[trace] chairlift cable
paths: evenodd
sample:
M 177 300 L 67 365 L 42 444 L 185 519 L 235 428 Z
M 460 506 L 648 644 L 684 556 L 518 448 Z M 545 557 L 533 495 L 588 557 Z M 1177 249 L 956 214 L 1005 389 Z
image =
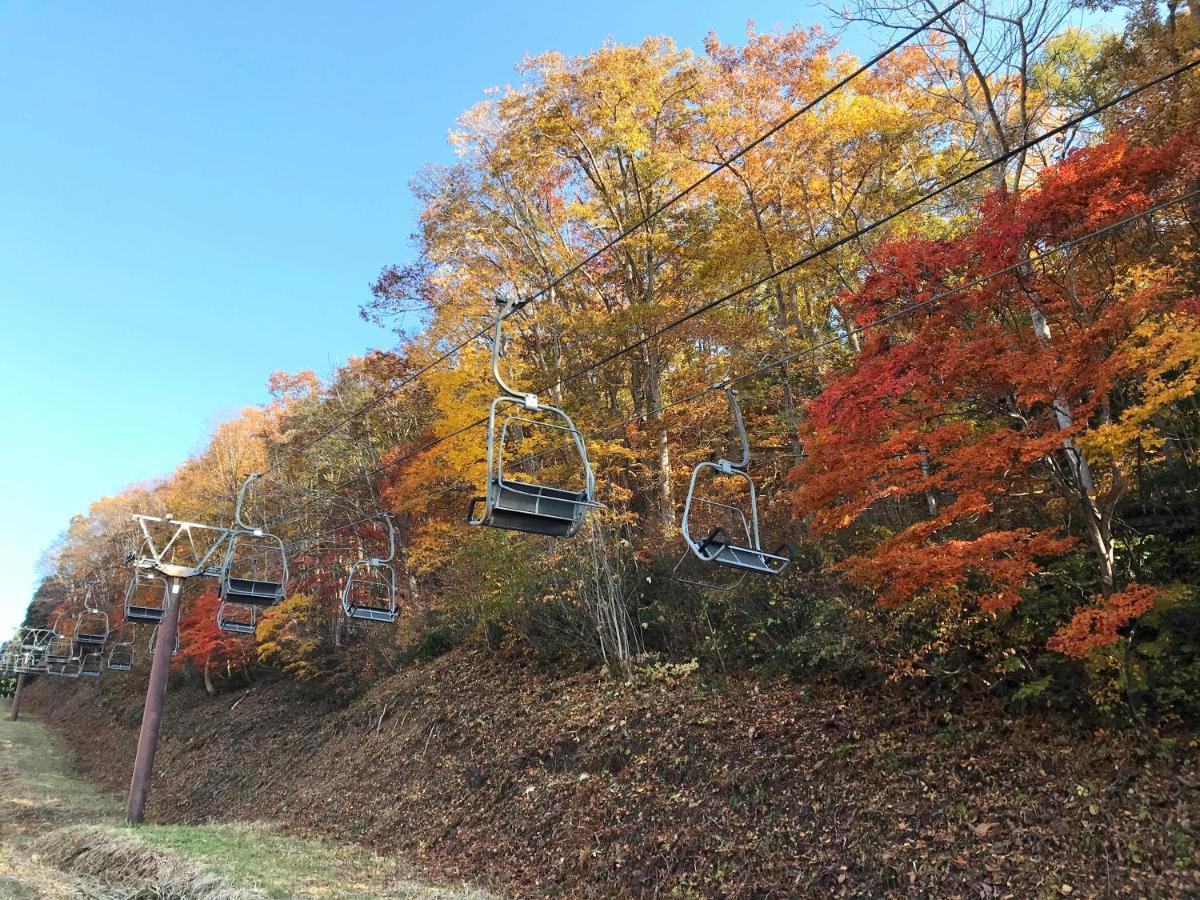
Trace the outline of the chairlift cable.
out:
M 967 0 L 954 0 L 950 4 L 876 54 L 871 58 L 790 113 L 724 160 L 645 214 L 642 218 L 623 229 L 601 246 L 560 274 L 552 278 L 545 286 L 514 304 L 514 312 L 542 298 L 628 237 L 645 226 L 721 172 L 784 129 L 794 121 L 875 67 L 897 50 L 941 20 Z M 402 389 L 488 333 L 493 327 L 489 325 L 450 348 L 392 387 L 380 393 L 300 446 L 290 450 L 268 467 L 267 471 L 275 470 L 287 461 L 303 453 L 396 394 Z
M 585 439 L 592 440 L 669 409 L 692 403 L 718 389 L 737 384 L 841 342 L 851 334 L 860 335 L 934 305 L 950 297 L 978 287 L 992 280 L 1048 258 L 1068 251 L 1090 240 L 1121 229 L 1134 222 L 1200 196 L 1200 188 L 1160 202 L 1148 208 L 1069 240 L 1061 244 L 956 286 L 849 330 L 845 337 L 828 338 L 725 379 L 718 383 L 667 402 L 648 412 L 639 413 L 585 435 Z M 563 444 L 517 459 L 512 465 L 533 461 L 571 445 Z M 459 484 L 428 495 L 430 500 L 453 493 L 461 493 L 469 489 Z M 303 540 L 334 534 L 346 525 L 340 525 L 336 528 L 311 534 Z M 450 435 L 439 440 L 449 439 Z
M 901 207 L 780 267 L 696 308 L 669 322 L 653 332 L 574 371 L 539 389 L 538 393 L 544 393 L 576 380 L 622 357 L 650 341 L 715 308 L 832 252 L 882 227 L 902 215 L 975 177 L 1024 153 L 1043 142 L 1063 133 L 1127 100 L 1196 68 L 1200 63 L 1198 57 L 1074 116 L 1041 134 L 1022 143 L 925 193 Z M 369 478 L 403 463 L 436 446 L 488 422 L 487 416 L 475 420 L 373 469 L 339 483 L 331 490 L 338 491 L 363 478 Z M 280 524 L 288 524 L 298 517 L 293 515 Z

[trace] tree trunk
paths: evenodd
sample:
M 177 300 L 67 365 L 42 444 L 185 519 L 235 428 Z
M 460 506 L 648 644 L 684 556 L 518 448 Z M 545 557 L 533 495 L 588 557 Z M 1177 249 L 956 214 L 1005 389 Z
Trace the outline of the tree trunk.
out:
M 661 377 L 658 365 L 658 354 L 652 345 L 647 353 L 646 389 L 645 410 L 647 416 L 654 425 L 657 448 L 656 462 L 657 502 L 659 521 L 663 533 L 668 533 L 675 528 L 675 516 L 670 464 L 670 449 L 667 431 L 663 419 Z

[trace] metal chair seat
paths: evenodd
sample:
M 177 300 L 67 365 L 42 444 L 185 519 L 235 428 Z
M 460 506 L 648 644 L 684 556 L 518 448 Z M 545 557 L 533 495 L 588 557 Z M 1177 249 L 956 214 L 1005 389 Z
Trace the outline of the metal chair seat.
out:
M 698 557 L 705 561 L 735 569 L 758 574 L 777 575 L 791 562 L 792 550 L 788 544 L 782 544 L 772 552 L 732 543 L 725 528 L 717 527 L 697 546 L 695 551 Z
M 113 643 L 109 651 L 106 662 L 107 668 L 111 671 L 129 671 L 133 668 L 134 652 L 132 639 Z
M 270 607 L 284 598 L 288 572 L 286 549 L 280 537 L 266 532 L 264 528 L 250 526 L 243 520 L 242 511 L 247 491 L 251 484 L 261 478 L 262 474 L 251 474 L 244 481 L 238 493 L 234 515 L 235 526 L 229 533 L 224 560 L 220 572 L 219 595 L 221 603 L 238 604 L 251 607 Z
M 46 671 L 47 664 L 44 653 L 33 651 L 24 651 L 18 658 L 12 661 L 12 670 L 20 674 L 40 674 Z
M 144 607 L 132 605 L 127 605 L 125 609 L 124 616 L 125 620 L 130 623 L 139 624 L 158 625 L 162 620 L 164 611 L 160 608 Z
M 74 659 L 76 655 L 73 642 L 66 638 L 59 638 L 49 645 L 46 650 L 44 655 L 47 663 L 53 665 L 67 663 Z
M 83 677 L 92 678 L 98 678 L 102 672 L 102 655 L 98 652 L 93 652 L 84 657 L 81 661 L 80 666 L 79 675 Z
M 283 583 L 276 581 L 255 580 L 247 578 L 227 577 L 221 584 L 220 598 L 223 602 L 238 603 L 253 606 L 265 607 L 273 605 L 283 597 Z
M 167 582 L 158 575 L 135 571 L 126 593 L 124 604 L 124 618 L 128 623 L 156 625 L 162 620 L 167 603 Z M 145 601 L 158 595 L 156 601 L 151 604 Z
M 587 509 L 596 505 L 591 499 L 587 490 L 572 491 L 544 485 L 495 478 L 488 484 L 493 498 L 490 511 L 477 523 L 504 529 L 557 537 L 570 537 L 583 522 Z M 476 497 L 468 512 L 468 521 L 472 520 L 475 508 L 482 502 L 486 503 L 487 497 Z
M 347 610 L 348 618 L 391 624 L 398 619 L 398 609 L 383 609 L 351 605 Z
M 76 620 L 73 636 L 75 643 L 80 646 L 91 647 L 103 646 L 107 642 L 110 631 L 110 624 L 108 614 L 96 607 L 92 606 L 90 591 L 85 603 L 85 607 Z
M 396 575 L 392 562 L 396 555 L 395 529 L 391 514 L 380 514 L 386 529 L 388 551 L 386 557 L 370 557 L 357 560 L 350 566 L 341 594 L 342 610 L 347 619 L 393 624 L 398 618 Z
M 239 604 L 245 611 L 245 616 L 241 618 L 232 617 L 226 603 L 222 602 L 218 608 L 217 619 L 218 628 L 225 632 L 246 635 L 252 635 L 256 633 L 256 607 Z

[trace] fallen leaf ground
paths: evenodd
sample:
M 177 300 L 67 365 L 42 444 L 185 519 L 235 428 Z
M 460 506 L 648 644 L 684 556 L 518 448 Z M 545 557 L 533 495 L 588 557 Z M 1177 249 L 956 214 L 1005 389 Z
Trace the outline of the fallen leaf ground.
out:
M 1067 722 L 1009 716 L 994 701 L 935 715 L 901 692 L 738 679 L 714 687 L 685 676 L 621 683 L 594 671 L 555 679 L 525 661 L 457 651 L 387 680 L 350 707 L 331 711 L 289 683 L 263 683 L 249 692 L 212 697 L 178 684 L 169 698 L 151 811 L 159 822 L 269 819 L 298 834 L 324 834 L 403 856 L 442 878 L 470 880 L 516 896 L 609 897 L 1200 897 L 1200 756 L 1195 738 L 1088 730 Z M 95 685 L 41 683 L 31 693 L 41 712 L 71 741 L 89 775 L 117 788 L 127 781 L 143 685 L 105 678 Z

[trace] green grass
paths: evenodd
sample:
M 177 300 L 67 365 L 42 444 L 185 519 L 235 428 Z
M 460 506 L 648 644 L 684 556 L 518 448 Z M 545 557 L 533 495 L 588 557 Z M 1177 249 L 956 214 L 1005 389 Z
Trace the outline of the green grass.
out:
M 101 790 L 76 774 L 58 741 L 29 714 L 16 724 L 7 720 L 7 704 L 0 704 L 0 897 L 63 898 L 169 897 L 186 898 L 225 896 L 284 898 L 433 898 L 451 900 L 484 900 L 486 894 L 462 889 L 436 887 L 421 883 L 397 860 L 380 857 L 361 847 L 286 835 L 270 824 L 255 823 L 176 826 L 146 825 L 132 828 L 122 823 L 123 799 Z
M 449 898 L 484 897 L 457 890 L 432 888 L 413 881 L 410 872 L 395 860 L 376 856 L 364 848 L 284 835 L 274 827 L 259 823 L 195 826 L 157 826 L 137 830 L 138 836 L 153 846 L 165 848 L 198 863 L 236 885 L 257 889 L 274 898 L 311 897 L 365 898 L 380 897 Z

